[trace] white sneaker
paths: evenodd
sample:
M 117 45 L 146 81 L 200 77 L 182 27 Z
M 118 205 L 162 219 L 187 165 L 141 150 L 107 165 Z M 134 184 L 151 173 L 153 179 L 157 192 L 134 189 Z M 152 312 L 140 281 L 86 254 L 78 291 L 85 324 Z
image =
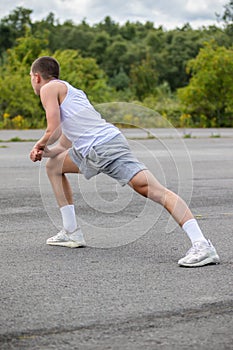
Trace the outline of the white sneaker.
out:
M 70 233 L 66 232 L 64 228 L 54 236 L 48 239 L 47 238 L 46 244 L 58 246 L 60 246 L 72 248 L 82 247 L 86 246 L 86 243 L 83 236 L 82 232 L 80 228 L 76 229 L 74 232 Z
M 210 241 L 208 239 L 208 242 L 199 241 L 195 242 L 191 248 L 187 252 L 185 257 L 181 258 L 178 262 L 179 267 L 180 266 L 191 267 L 197 267 L 206 265 L 211 264 L 219 264 L 220 260 L 218 255 L 214 247 Z

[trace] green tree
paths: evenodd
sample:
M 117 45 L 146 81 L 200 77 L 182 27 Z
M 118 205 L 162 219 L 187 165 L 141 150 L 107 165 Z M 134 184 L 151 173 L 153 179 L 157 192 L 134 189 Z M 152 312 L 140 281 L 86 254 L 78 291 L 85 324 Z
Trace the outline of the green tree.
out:
M 47 33 L 48 44 L 47 42 L 48 47 L 52 52 L 53 50 L 54 41 L 56 41 L 56 37 L 57 29 L 59 26 L 59 21 L 55 19 L 54 13 L 50 12 L 45 19 L 32 23 L 32 27 L 31 31 L 33 35 L 38 36 L 40 36 L 42 32 L 43 33 Z
M 14 10 L 7 16 L 2 19 L 2 23 L 4 23 L 12 26 L 18 34 L 18 36 L 22 36 L 23 35 L 25 31 L 25 27 L 31 27 L 32 22 L 31 19 L 31 15 L 33 11 L 31 9 L 27 9 L 22 7 L 18 7 Z
M 0 23 L 0 56 L 3 56 L 4 52 L 9 48 L 12 47 L 15 41 L 14 31 L 13 28 L 3 23 Z
M 165 81 L 167 81 L 174 92 L 178 87 L 186 86 L 190 78 L 189 77 L 186 71 L 186 66 L 188 61 L 193 58 L 198 54 L 199 50 L 203 44 L 202 41 L 202 36 L 201 32 L 197 30 L 195 31 L 188 25 L 186 25 L 182 28 L 167 32 L 164 36 L 164 40 L 162 50 L 156 52 L 154 57 L 157 63 L 157 69 L 159 72 L 159 83 L 161 84 Z
M 88 51 L 90 57 L 96 58 L 97 63 L 101 65 L 104 65 L 105 57 L 107 48 L 111 42 L 111 40 L 109 34 L 104 31 L 100 31 L 102 32 L 97 32 L 93 39 L 90 43 Z
M 25 37 L 17 39 L 17 45 L 13 48 L 8 50 L 7 53 L 6 59 L 0 68 L 0 88 L 1 92 L 0 97 L 0 119 L 6 113 L 10 115 L 10 119 L 18 115 L 22 116 L 27 119 L 27 127 L 35 127 L 42 124 L 37 123 L 43 118 L 43 112 L 39 100 L 34 95 L 31 86 L 29 72 L 30 74 L 30 66 L 33 60 L 39 56 L 43 52 L 43 54 L 49 54 L 49 51 L 41 51 L 47 47 L 47 40 L 44 38 L 37 38 L 31 35 L 29 28 Z
M 32 22 L 31 23 L 31 18 L 30 16 L 32 12 L 32 10 L 26 9 L 22 7 L 17 7 L 16 9 L 12 11 L 9 15 L 1 19 L 0 24 L 0 56 L 3 56 L 6 50 L 14 46 L 17 38 L 24 36 L 28 28 L 31 28 Z
M 208 126 L 217 126 L 221 127 L 226 126 L 233 126 L 233 54 L 233 50 L 217 46 L 213 42 L 212 44 L 208 43 L 200 51 L 196 58 L 190 61 L 187 67 L 187 72 L 192 75 L 188 86 L 178 90 L 178 95 L 181 102 L 185 107 L 185 111 L 191 114 L 194 122 L 198 125 L 203 117 L 207 118 Z
M 135 24 L 131 23 L 128 20 L 124 25 L 120 27 L 119 31 L 122 37 L 127 40 L 131 41 L 134 40 L 134 39 L 136 35 L 136 29 Z
M 83 58 L 77 51 L 73 50 L 58 50 L 53 55 L 59 62 L 61 66 L 61 79 L 69 81 L 72 85 L 85 91 L 93 103 L 99 103 L 113 100 L 114 90 L 108 87 L 107 82 L 107 77 L 105 73 L 100 69 L 96 62 L 93 58 Z
M 24 36 L 26 32 L 27 28 L 31 28 L 32 23 L 31 18 L 32 10 L 21 7 L 17 7 L 16 9 L 12 11 L 9 15 L 5 17 L 1 20 L 1 24 L 4 28 L 8 28 L 8 29 L 11 34 L 12 39 L 16 39 L 16 38 Z
M 75 50 L 79 50 L 83 56 L 87 56 L 89 52 L 89 47 L 92 42 L 94 38 L 94 34 L 89 29 L 88 25 L 83 24 L 83 23 L 79 26 L 75 26 L 71 21 L 67 21 L 61 25 L 59 24 L 50 31 L 49 46 L 52 51 L 70 49 Z
M 223 16 L 222 17 L 222 19 L 226 22 L 224 23 L 231 24 L 233 23 L 233 0 L 230 0 L 228 4 L 224 5 L 224 9 L 225 9 Z
M 153 66 L 153 62 L 150 57 L 148 55 L 146 59 L 142 61 L 140 65 L 133 65 L 131 69 L 130 75 L 132 87 L 131 87 L 135 92 L 136 97 L 141 101 L 147 96 L 154 93 L 155 91 L 158 80 L 158 75 L 156 71 Z
M 34 94 L 31 86 L 29 74 L 31 64 L 37 57 L 45 55 L 53 55 L 47 48 L 47 39 L 42 37 L 40 38 L 33 36 L 28 29 L 27 36 L 17 39 L 17 45 L 13 48 L 8 50 L 6 59 L 0 67 L 0 124 L 3 124 L 3 115 L 9 115 L 9 120 L 17 116 L 22 116 L 28 122 L 24 124 L 28 127 L 42 127 L 44 120 L 44 112 L 41 106 L 40 101 Z M 61 50 L 55 52 L 53 56 L 58 59 L 61 65 L 61 79 L 67 80 L 78 88 L 85 91 L 93 102 L 99 103 L 113 100 L 115 91 L 109 88 L 107 84 L 107 78 L 105 74 L 99 67 L 93 58 L 84 58 L 75 50 Z
M 124 101 L 136 99 L 153 101 L 154 106 L 164 102 L 158 100 L 158 86 L 168 86 L 174 96 L 177 89 L 188 85 L 193 73 L 191 69 L 186 70 L 187 63 L 196 57 L 204 42 L 208 42 L 214 39 L 218 46 L 223 46 L 230 49 L 232 47 L 233 29 L 232 21 L 233 17 L 233 0 L 230 0 L 228 4 L 224 6 L 225 11 L 221 20 L 225 25 L 218 26 L 202 27 L 197 30 L 193 30 L 188 23 L 181 28 L 177 28 L 173 30 L 164 30 L 162 26 L 155 28 L 153 22 L 139 23 L 141 22 L 132 23 L 128 21 L 122 25 L 113 21 L 109 16 L 99 23 L 91 26 L 84 20 L 78 24 L 68 20 L 61 24 L 51 11 L 44 19 L 34 22 L 31 19 L 32 10 L 26 8 L 18 7 L 7 16 L 0 20 L 0 63 L 1 79 L 8 79 L 4 71 L 9 63 L 13 58 L 19 60 L 11 66 L 15 67 L 11 72 L 15 78 L 20 79 L 17 75 L 17 64 L 29 65 L 37 56 L 43 54 L 44 50 L 50 54 L 62 51 L 61 58 L 65 63 L 61 62 L 63 72 L 67 71 L 67 79 L 86 91 L 93 102 L 103 102 L 115 99 Z M 12 87 L 8 94 L 13 90 L 12 83 L 9 79 L 4 82 Z M 177 117 L 177 101 L 172 101 Z M 33 115 L 28 109 L 24 115 Z M 72 68 L 70 74 L 65 66 Z M 3 92 L 8 88 L 4 85 Z M 13 49 L 9 55 L 8 49 Z
M 110 35 L 108 36 L 116 36 L 119 32 L 119 24 L 113 21 L 110 16 L 106 16 L 104 20 L 105 21 L 103 21 L 96 25 L 96 29 L 101 32 L 104 31 Z
M 227 35 L 231 43 L 232 46 L 233 42 L 233 0 L 230 0 L 229 3 L 224 6 L 224 12 L 222 16 L 222 17 L 219 15 L 217 15 L 219 19 L 223 21 L 225 25 L 225 32 Z
M 127 52 L 127 44 L 119 35 L 107 48 L 103 65 L 104 69 L 108 75 L 110 77 L 119 72 L 123 64 L 122 59 L 123 55 Z

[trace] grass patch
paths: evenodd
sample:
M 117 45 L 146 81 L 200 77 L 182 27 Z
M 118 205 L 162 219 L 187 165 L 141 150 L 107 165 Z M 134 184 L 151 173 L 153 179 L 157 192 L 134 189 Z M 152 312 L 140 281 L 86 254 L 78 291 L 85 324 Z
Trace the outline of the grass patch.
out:
M 190 133 L 184 133 L 183 138 L 187 139 L 192 138 L 192 134 Z
M 32 139 L 24 139 L 17 137 L 13 137 L 13 138 L 6 140 L 2 140 L 0 139 L 1 144 L 3 142 L 7 143 L 5 142 L 35 142 L 38 140 Z
M 212 133 L 210 137 L 213 138 L 219 138 L 222 136 L 218 133 Z

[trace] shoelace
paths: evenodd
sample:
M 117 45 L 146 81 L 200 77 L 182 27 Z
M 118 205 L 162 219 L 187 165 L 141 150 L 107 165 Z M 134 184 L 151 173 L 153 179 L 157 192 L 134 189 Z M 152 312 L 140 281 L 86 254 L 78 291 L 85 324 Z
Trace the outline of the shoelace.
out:
M 66 231 L 65 233 L 64 229 L 63 229 L 57 233 L 57 237 L 60 238 L 64 237 L 66 235 Z
M 189 253 L 197 254 L 201 249 L 200 250 L 201 246 L 200 248 L 200 243 L 194 243 L 193 245 L 188 251 L 186 255 L 191 254 Z

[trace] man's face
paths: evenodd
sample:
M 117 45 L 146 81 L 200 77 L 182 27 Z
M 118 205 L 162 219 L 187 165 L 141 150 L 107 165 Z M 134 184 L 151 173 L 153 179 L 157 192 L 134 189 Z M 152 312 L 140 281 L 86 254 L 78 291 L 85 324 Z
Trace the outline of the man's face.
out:
M 31 83 L 32 87 L 35 93 L 35 94 L 39 96 L 40 94 L 39 77 L 38 73 L 33 73 L 32 70 L 30 71 Z

